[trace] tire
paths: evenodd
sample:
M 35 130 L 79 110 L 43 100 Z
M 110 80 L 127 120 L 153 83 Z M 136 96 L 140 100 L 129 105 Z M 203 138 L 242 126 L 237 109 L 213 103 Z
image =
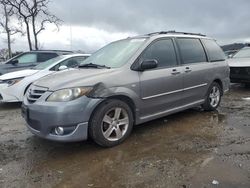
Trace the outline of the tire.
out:
M 216 82 L 213 82 L 209 88 L 207 94 L 205 102 L 202 106 L 205 111 L 215 111 L 218 107 L 220 105 L 222 94 L 222 89 L 220 85 Z
M 90 124 L 89 131 L 90 137 L 99 145 L 105 147 L 112 147 L 117 145 L 123 142 L 130 134 L 132 130 L 133 126 L 133 116 L 132 111 L 129 106 L 124 102 L 120 100 L 114 99 L 109 99 L 101 104 L 94 112 L 90 120 Z

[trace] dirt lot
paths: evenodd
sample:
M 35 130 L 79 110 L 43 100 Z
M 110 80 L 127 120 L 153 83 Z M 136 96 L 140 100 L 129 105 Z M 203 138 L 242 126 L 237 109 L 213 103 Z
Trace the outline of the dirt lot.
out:
M 46 141 L 33 136 L 26 128 L 25 124 L 20 115 L 20 104 L 0 104 L 0 187 L 6 188 L 17 187 L 92 187 L 178 187 L 182 188 L 191 187 L 201 187 L 250 188 L 250 100 L 246 99 L 250 96 L 250 90 L 235 84 L 224 98 L 218 112 L 203 112 L 199 109 L 193 109 L 141 125 L 135 128 L 129 139 L 121 145 L 110 149 L 104 149 L 97 146 L 90 141 L 70 144 L 62 144 Z

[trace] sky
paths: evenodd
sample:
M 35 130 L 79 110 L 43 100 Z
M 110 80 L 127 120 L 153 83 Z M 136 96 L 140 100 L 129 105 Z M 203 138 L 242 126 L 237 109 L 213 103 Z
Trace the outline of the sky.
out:
M 113 41 L 131 36 L 143 34 L 158 31 L 166 31 L 171 30 L 200 33 L 205 34 L 210 37 L 215 38 L 221 45 L 230 43 L 241 42 L 250 42 L 250 26 L 249 22 L 250 16 L 250 1 L 248 0 L 162 0 L 93 0 L 89 1 L 79 0 L 51 0 L 49 10 L 63 21 L 59 31 L 56 30 L 54 26 L 49 25 L 46 30 L 39 36 L 40 46 L 44 49 L 52 49 L 79 50 L 91 53 L 103 46 Z M 16 36 L 13 46 L 14 51 L 23 51 L 28 50 L 27 40 L 26 37 Z M 4 42 L 4 35 L 0 35 L 0 49 L 7 45 Z

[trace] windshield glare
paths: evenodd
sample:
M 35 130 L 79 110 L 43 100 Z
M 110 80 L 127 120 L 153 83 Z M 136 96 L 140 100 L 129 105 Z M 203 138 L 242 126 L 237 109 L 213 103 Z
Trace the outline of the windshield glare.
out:
M 250 48 L 246 48 L 248 49 L 243 49 L 236 53 L 233 57 L 234 58 L 250 58 Z
M 126 64 L 129 59 L 142 45 L 145 41 L 147 39 L 143 38 L 140 38 L 136 39 L 127 39 L 111 43 L 98 51 L 81 63 L 81 65 L 88 64 L 93 63 L 91 64 L 104 65 L 113 68 L 118 68 Z
M 59 56 L 54 58 L 39 64 L 40 65 L 35 66 L 33 69 L 37 70 L 41 70 L 45 69 L 49 67 L 55 63 L 65 58 L 64 56 Z

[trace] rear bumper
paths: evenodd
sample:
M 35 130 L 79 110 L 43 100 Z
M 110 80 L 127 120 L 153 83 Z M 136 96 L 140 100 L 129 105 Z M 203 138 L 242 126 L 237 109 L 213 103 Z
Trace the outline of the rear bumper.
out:
M 223 93 L 227 93 L 229 91 L 230 85 L 230 80 L 231 79 L 227 78 L 225 80 L 224 78 L 223 85 Z

